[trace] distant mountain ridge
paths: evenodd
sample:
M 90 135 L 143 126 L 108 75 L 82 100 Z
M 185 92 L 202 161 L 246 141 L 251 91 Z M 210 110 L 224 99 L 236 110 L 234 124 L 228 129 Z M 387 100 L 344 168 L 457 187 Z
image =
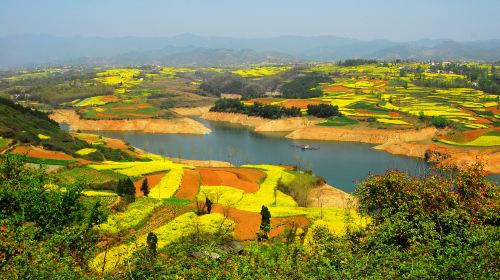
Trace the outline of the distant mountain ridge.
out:
M 317 61 L 322 62 L 350 58 L 437 60 L 469 60 L 496 61 L 500 60 L 500 40 L 461 42 L 444 39 L 429 39 L 407 42 L 397 42 L 386 40 L 378 40 L 364 41 L 356 39 L 332 36 L 284 36 L 268 38 L 238 38 L 201 36 L 190 34 L 182 34 L 177 36 L 167 37 L 128 37 L 112 38 L 90 37 L 60 37 L 45 35 L 24 35 L 0 37 L 0 68 L 28 67 L 51 63 L 62 63 L 82 61 L 91 61 L 112 64 L 143 64 L 152 62 L 165 63 L 176 65 L 214 65 L 293 62 L 300 61 Z

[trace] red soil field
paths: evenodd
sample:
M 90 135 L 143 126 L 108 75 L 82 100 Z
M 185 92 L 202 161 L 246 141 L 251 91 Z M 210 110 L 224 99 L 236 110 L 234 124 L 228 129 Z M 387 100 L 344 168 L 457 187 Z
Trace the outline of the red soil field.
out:
M 497 127 L 493 128 L 481 129 L 469 130 L 465 131 L 457 135 L 454 135 L 447 137 L 446 136 L 439 139 L 456 141 L 457 142 L 468 142 L 472 141 L 486 133 L 487 133 L 491 131 L 499 131 L 500 133 L 500 127 Z
M 148 180 L 148 189 L 151 189 L 158 184 L 166 173 L 156 173 L 158 174 L 146 175 L 146 177 Z M 144 178 L 142 178 L 134 182 L 134 184 L 136 191 L 136 196 L 142 196 L 144 195 L 142 191 L 141 190 L 142 183 L 144 180 Z
M 473 117 L 477 119 L 473 122 L 475 123 L 482 124 L 492 124 L 491 121 L 488 120 L 480 117 L 475 114 L 475 113 L 470 110 L 467 109 L 463 107 L 460 108 L 464 111 L 475 116 Z
M 116 118 L 117 116 L 118 115 L 104 113 L 100 112 L 96 112 L 96 114 L 95 115 L 100 118 Z
M 135 113 L 122 113 L 128 116 L 139 118 L 147 118 L 151 116 L 149 115 Z
M 392 111 L 387 115 L 394 117 L 401 117 L 401 114 L 398 112 Z
M 195 199 L 197 194 L 198 194 L 200 182 L 200 175 L 199 171 L 196 170 L 184 169 L 184 174 L 183 176 L 181 185 L 177 191 L 175 195 L 176 198 L 191 200 Z
M 70 133 L 70 135 L 81 140 L 85 141 L 90 144 L 91 144 L 98 140 L 98 136 L 93 134 L 91 135 L 83 133 Z
M 121 99 L 114 95 L 106 95 L 101 98 L 101 100 L 108 103 L 115 102 L 119 102 L 120 100 Z
M 232 208 L 226 209 L 219 205 L 214 205 L 211 212 L 224 214 L 225 211 L 228 218 L 235 222 L 235 228 L 234 233 L 236 238 L 241 241 L 248 240 L 255 240 L 260 229 L 261 216 L 260 213 L 256 213 Z M 293 222 L 297 223 L 302 228 L 307 227 L 309 220 L 304 217 L 300 216 L 298 217 L 276 218 L 271 218 L 271 226 L 270 237 L 274 237 L 284 232 L 286 225 L 287 225 Z
M 325 102 L 313 100 L 289 100 L 282 104 L 283 107 L 288 108 L 294 107 L 298 107 L 302 109 L 307 109 L 307 105 L 312 105 L 325 104 L 329 105 L 330 104 L 329 102 Z
M 103 138 L 104 142 L 105 140 L 105 145 L 108 147 L 116 149 L 123 149 L 127 151 L 128 147 L 123 140 L 104 137 Z M 91 144 L 99 140 L 98 135 L 81 133 L 69 133 L 74 137 L 80 139 L 87 142 L 87 143 Z
M 295 168 L 293 166 L 283 165 L 276 164 L 275 166 L 278 166 L 284 168 L 286 170 L 292 170 Z
M 489 107 L 485 109 L 493 113 L 494 114 L 500 114 L 500 109 L 499 109 L 496 107 Z
M 120 149 L 128 149 L 128 147 L 123 140 L 118 139 L 106 138 L 105 137 L 106 146 L 111 147 L 109 148 Z
M 272 237 L 277 236 L 283 233 L 287 227 L 290 227 L 293 223 L 297 224 L 299 228 L 303 228 L 303 229 L 307 228 L 308 225 L 310 221 L 306 218 L 302 216 L 297 216 L 295 217 L 294 217 L 271 218 L 271 223 L 272 227 L 270 232 L 270 236 Z
M 110 108 L 113 110 L 130 110 L 134 109 L 149 108 L 153 106 L 149 104 L 132 104 L 134 105 L 122 106 L 114 106 Z
M 343 86 L 337 85 L 335 86 L 327 86 L 323 88 L 324 92 L 338 92 L 351 91 L 352 89 Z
M 54 151 L 50 151 L 35 147 L 18 146 L 11 152 L 14 154 L 25 154 L 30 157 L 39 158 L 51 159 L 60 160 L 68 160 L 77 161 L 83 164 L 88 164 L 92 162 L 84 159 L 76 158 L 61 152 Z
M 237 188 L 246 192 L 256 192 L 259 188 L 259 181 L 266 175 L 262 171 L 246 168 L 198 168 L 202 178 L 202 185 L 214 186 L 218 186 L 223 185 Z
M 223 170 L 231 172 L 236 174 L 240 179 L 252 182 L 256 182 L 257 183 L 267 175 L 263 172 L 263 171 L 251 168 L 218 168 L 219 170 Z

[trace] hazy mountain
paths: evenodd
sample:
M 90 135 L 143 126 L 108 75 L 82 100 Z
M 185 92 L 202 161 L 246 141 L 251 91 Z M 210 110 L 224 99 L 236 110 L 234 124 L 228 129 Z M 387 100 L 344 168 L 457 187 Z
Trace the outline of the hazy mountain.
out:
M 291 55 L 275 52 L 260 52 L 248 49 L 239 50 L 229 49 L 212 49 L 193 47 L 177 47 L 169 46 L 161 49 L 146 51 L 132 51 L 117 56 L 109 57 L 84 57 L 68 60 L 58 60 L 43 64 L 43 66 L 57 66 L 61 65 L 84 66 L 104 66 L 111 65 L 122 66 L 152 64 L 157 64 L 179 66 L 217 66 L 232 65 L 255 64 L 282 64 L 300 61 Z
M 136 37 L 105 38 L 97 37 L 59 37 L 44 35 L 29 35 L 0 37 L 0 67 L 4 68 L 37 65 L 53 62 L 70 61 L 74 62 L 79 60 L 118 64 L 137 64 L 154 62 L 165 63 L 206 65 L 236 64 L 287 60 L 327 61 L 350 58 L 450 59 L 499 61 L 500 40 L 465 42 L 456 42 L 444 39 L 427 39 L 409 42 L 396 42 L 385 40 L 364 41 L 356 39 L 331 36 L 284 36 L 269 38 L 238 38 L 199 36 L 191 34 L 182 34 L 177 36 L 152 38 Z
M 395 59 L 430 60 L 469 60 L 492 61 L 496 61 L 500 60 L 500 44 L 494 44 L 478 43 L 474 44 L 470 43 L 459 43 L 451 41 L 447 41 L 432 47 L 416 47 L 409 45 L 396 46 L 384 49 L 373 53 L 371 57 L 379 59 L 384 59 L 388 60 Z
M 297 59 L 289 55 L 277 52 L 267 51 L 257 51 L 250 49 L 233 49 L 221 48 L 213 49 L 193 47 L 176 47 L 170 46 L 159 50 L 145 51 L 137 51 L 126 53 L 115 58 L 116 63 L 127 64 L 157 64 L 180 65 L 197 65 L 201 66 L 220 65 L 258 64 L 261 63 L 283 63 L 292 62 Z

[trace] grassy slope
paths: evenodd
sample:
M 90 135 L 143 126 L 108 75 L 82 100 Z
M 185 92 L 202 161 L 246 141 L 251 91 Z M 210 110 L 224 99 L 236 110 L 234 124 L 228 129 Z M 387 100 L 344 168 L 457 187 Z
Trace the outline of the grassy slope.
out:
M 13 103 L 9 100 L 0 98 L 0 137 L 13 139 L 21 143 L 26 144 L 41 146 L 48 150 L 53 150 L 60 151 L 75 157 L 80 157 L 92 160 L 134 160 L 134 157 L 120 150 L 100 146 L 94 147 L 84 141 L 74 138 L 67 132 L 59 128 L 58 124 L 48 118 L 46 114 L 26 108 Z M 97 148 L 96 152 L 86 155 L 79 155 L 75 153 L 84 148 Z
M 22 143 L 37 145 L 41 145 L 49 149 L 61 151 L 71 155 L 76 151 L 89 146 L 88 144 L 80 140 L 74 139 L 67 132 L 60 129 L 57 123 L 53 122 L 44 114 L 40 112 L 31 110 L 15 104 L 8 100 L 0 98 L 0 136 L 17 140 Z M 51 137 L 48 139 L 40 139 L 39 134 L 45 135 Z

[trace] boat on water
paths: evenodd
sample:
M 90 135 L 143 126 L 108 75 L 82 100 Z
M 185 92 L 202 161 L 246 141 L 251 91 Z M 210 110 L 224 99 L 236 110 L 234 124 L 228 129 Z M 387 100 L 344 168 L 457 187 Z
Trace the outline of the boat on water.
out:
M 305 145 L 290 145 L 293 147 L 299 148 L 303 150 L 319 150 L 319 147 L 314 147 L 307 144 Z

